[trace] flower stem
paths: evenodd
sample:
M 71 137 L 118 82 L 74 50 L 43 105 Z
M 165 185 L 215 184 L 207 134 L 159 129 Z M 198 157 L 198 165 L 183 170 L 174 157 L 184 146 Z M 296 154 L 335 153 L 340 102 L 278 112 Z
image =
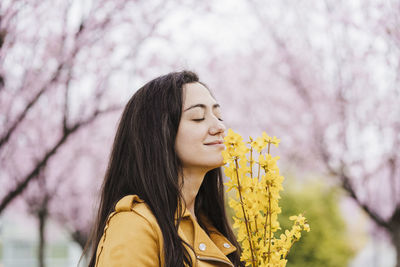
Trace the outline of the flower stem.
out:
M 270 262 L 271 252 L 271 247 L 272 239 L 271 241 L 272 235 L 272 219 L 271 202 L 271 192 L 269 187 L 268 197 L 269 199 L 269 229 L 269 239 L 268 256 L 268 263 Z
M 270 215 L 270 211 L 268 209 L 267 211 L 264 225 L 264 234 L 263 232 L 264 246 L 266 243 L 266 234 L 268 223 L 268 219 Z M 268 195 L 268 185 L 266 188 L 267 193 Z
M 241 192 L 241 187 L 239 179 L 237 158 L 235 160 L 236 174 L 238 186 L 239 198 L 240 196 L 240 201 L 245 222 L 247 233 L 249 239 L 249 243 L 252 259 L 253 267 L 256 267 L 256 262 L 254 256 L 254 252 L 252 244 L 252 241 L 249 229 L 249 222 L 247 219 L 246 212 L 245 214 L 244 204 Z
M 253 162 L 252 155 L 253 149 L 251 146 L 250 151 L 250 177 L 253 178 L 253 172 L 252 168 Z
M 290 249 L 297 240 L 293 239 L 292 238 L 291 244 L 289 248 L 283 256 L 282 259 L 286 259 L 287 256 L 290 251 Z
M 259 161 L 258 163 L 258 174 L 257 179 L 259 182 L 260 178 L 260 169 L 261 167 Z M 261 151 L 259 155 L 260 157 L 261 153 Z

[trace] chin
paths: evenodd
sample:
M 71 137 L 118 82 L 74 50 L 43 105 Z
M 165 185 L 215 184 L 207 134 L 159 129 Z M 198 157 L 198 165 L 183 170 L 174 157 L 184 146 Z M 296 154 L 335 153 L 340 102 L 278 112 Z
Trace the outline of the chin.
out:
M 216 167 L 216 168 L 219 167 L 223 167 L 221 166 L 225 165 L 222 159 Z
M 220 158 L 222 159 L 217 161 L 213 163 L 215 164 L 211 164 L 212 168 L 212 169 L 220 167 L 224 165 L 223 160 L 224 159 Z
M 193 166 L 197 165 L 199 167 L 207 170 L 207 171 L 220 167 L 224 165 L 223 158 L 222 156 L 218 156 L 216 157 L 210 157 L 206 160 L 201 160 L 194 163 L 191 165 Z

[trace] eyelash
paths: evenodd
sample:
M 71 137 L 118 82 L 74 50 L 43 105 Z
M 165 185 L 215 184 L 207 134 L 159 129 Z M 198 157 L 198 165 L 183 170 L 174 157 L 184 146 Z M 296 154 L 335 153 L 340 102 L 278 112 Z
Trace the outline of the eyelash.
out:
M 204 118 L 200 119 L 193 119 L 193 121 L 199 122 L 204 120 Z M 224 121 L 222 119 L 218 119 L 220 121 Z

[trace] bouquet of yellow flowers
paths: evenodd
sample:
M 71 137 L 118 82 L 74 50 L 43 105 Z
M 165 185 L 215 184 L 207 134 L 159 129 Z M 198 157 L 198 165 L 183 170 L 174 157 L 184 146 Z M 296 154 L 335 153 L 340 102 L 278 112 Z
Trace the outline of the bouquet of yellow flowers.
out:
M 305 217 L 301 214 L 297 216 L 292 216 L 288 218 L 294 222 L 291 230 L 286 230 L 278 238 L 274 236 L 274 232 L 281 229 L 278 220 L 278 214 L 282 212 L 278 202 L 280 198 L 279 192 L 283 189 L 282 184 L 284 177 L 279 174 L 279 169 L 276 164 L 279 157 L 271 157 L 270 150 L 271 143 L 277 147 L 281 141 L 275 137 L 271 138 L 264 132 L 255 141 L 250 137 L 248 148 L 240 135 L 229 129 L 224 143 L 226 148 L 222 153 L 225 165 L 224 172 L 230 179 L 226 184 L 227 192 L 233 189 L 236 191 L 236 198 L 230 198 L 229 205 L 235 211 L 233 228 L 238 229 L 238 234 L 237 238 L 242 248 L 241 261 L 245 262 L 246 266 L 259 267 L 281 267 L 286 266 L 288 253 L 293 244 L 300 239 L 302 230 L 309 232 L 310 228 Z M 268 150 L 266 154 L 261 153 L 264 149 Z M 249 159 L 245 155 L 249 153 Z

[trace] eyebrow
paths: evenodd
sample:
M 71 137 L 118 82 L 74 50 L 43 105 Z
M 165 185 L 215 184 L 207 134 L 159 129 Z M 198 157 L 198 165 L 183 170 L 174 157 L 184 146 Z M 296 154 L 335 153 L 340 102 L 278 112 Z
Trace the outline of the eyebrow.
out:
M 199 107 L 205 109 L 206 109 L 206 105 L 202 104 L 197 104 L 193 105 L 188 108 L 184 110 L 184 112 L 189 110 L 193 108 Z M 214 109 L 218 107 L 220 107 L 220 106 L 219 104 L 215 104 L 211 107 Z

